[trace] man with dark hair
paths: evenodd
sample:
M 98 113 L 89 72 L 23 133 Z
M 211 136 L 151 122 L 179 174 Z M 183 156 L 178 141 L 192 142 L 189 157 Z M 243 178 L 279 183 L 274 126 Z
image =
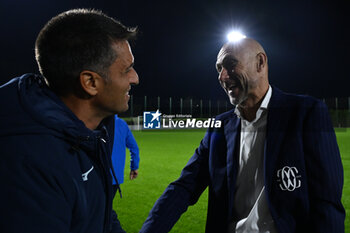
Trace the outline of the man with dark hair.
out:
M 0 232 L 39 232 L 110 233 L 123 232 L 112 206 L 114 191 L 112 184 L 113 169 L 111 165 L 111 154 L 114 131 L 114 114 L 128 110 L 129 91 L 132 85 L 139 84 L 138 76 L 133 67 L 134 59 L 128 41 L 136 37 L 136 29 L 126 27 L 119 22 L 98 11 L 83 9 L 75 9 L 60 14 L 49 21 L 40 32 L 36 41 L 35 54 L 41 75 L 28 74 L 15 78 L 0 87 L 0 105 L 2 110 L 0 116 L 0 140 L 1 154 L 0 173 L 1 199 L 3 203 L 0 209 Z
M 195 204 L 203 191 L 209 186 L 209 198 L 206 229 L 206 233 L 290 233 L 315 232 L 319 233 L 344 232 L 345 212 L 341 202 L 343 179 L 343 171 L 336 139 L 326 106 L 322 101 L 306 96 L 287 94 L 274 87 L 269 85 L 267 56 L 262 46 L 255 40 L 247 38 L 239 42 L 226 43 L 221 49 L 217 57 L 216 66 L 219 75 L 218 80 L 234 106 L 233 110 L 220 115 L 215 118 L 223 123 L 220 129 L 210 129 L 188 163 L 183 170 L 179 179 L 170 184 L 155 204 L 141 230 L 142 233 L 161 233 L 169 231 L 189 205 Z

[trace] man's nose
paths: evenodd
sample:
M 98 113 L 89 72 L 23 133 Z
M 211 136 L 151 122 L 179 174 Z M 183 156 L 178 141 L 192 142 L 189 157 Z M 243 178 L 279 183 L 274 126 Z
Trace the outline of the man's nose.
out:
M 137 73 L 135 69 L 134 72 L 135 73 L 131 76 L 130 80 L 130 84 L 134 85 L 138 85 L 139 83 L 139 78 Z

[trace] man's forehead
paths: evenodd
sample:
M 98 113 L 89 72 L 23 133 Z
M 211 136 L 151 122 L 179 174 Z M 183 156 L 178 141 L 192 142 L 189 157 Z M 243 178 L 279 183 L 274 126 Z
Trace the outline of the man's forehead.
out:
M 117 53 L 117 60 L 121 60 L 123 62 L 129 63 L 133 63 L 134 59 L 134 57 L 133 55 L 129 44 L 128 41 L 124 40 L 122 41 L 118 41 L 114 42 L 112 46 L 115 50 Z
M 117 51 L 116 52 L 120 53 L 131 52 L 131 51 L 128 41 L 124 40 L 121 41 L 117 40 L 112 43 L 112 48 Z
M 229 56 L 230 57 L 235 58 L 235 53 L 233 49 L 228 47 L 224 45 L 220 50 L 217 57 L 217 63 L 222 63 L 222 62 L 225 58 Z

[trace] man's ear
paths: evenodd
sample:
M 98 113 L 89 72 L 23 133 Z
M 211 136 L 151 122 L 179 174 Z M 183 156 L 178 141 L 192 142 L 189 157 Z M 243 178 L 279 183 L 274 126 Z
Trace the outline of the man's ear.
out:
M 264 70 L 264 69 L 267 65 L 267 58 L 266 54 L 263 53 L 263 52 L 259 52 L 261 53 L 258 53 L 256 57 L 257 57 L 257 72 L 259 72 L 259 73 Z
M 91 96 L 93 96 L 97 95 L 99 88 L 101 85 L 103 81 L 101 76 L 95 72 L 85 70 L 80 73 L 80 78 L 79 76 L 81 86 L 84 91 Z

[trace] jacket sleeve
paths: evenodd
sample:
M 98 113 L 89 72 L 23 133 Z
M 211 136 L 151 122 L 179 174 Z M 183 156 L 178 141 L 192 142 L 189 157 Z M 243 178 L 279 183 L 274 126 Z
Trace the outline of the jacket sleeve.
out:
M 306 129 L 304 132 L 304 143 L 307 178 L 310 202 L 310 214 L 308 222 L 312 232 L 322 233 L 335 232 L 344 232 L 344 226 L 345 212 L 341 202 L 343 183 L 343 170 L 339 151 L 334 131 L 327 108 L 322 102 L 318 102 L 310 112 L 306 120 Z
M 61 188 L 64 173 L 61 169 L 59 173 L 63 176 L 57 175 L 56 177 L 55 168 L 44 167 L 40 164 L 32 161 L 27 161 L 28 155 L 21 156 L 21 155 L 12 156 L 3 152 L 3 156 L 0 167 L 0 183 L 1 187 L 0 198 L 3 201 L 0 209 L 0 232 L 18 232 L 35 233 L 39 232 L 68 233 L 71 226 L 72 213 L 74 213 L 73 204 L 66 198 L 72 194 L 67 193 L 75 191 L 73 183 L 70 187 Z M 10 157 L 15 157 L 15 159 L 9 158 Z M 69 190 L 68 192 L 62 190 Z M 50 154 L 45 155 L 50 156 Z
M 130 164 L 130 169 L 133 170 L 137 170 L 139 167 L 140 156 L 139 155 L 139 149 L 136 141 L 132 133 L 128 127 L 129 126 L 125 126 L 127 127 L 126 146 L 130 151 L 130 157 L 131 155 Z
M 166 189 L 160 198 L 156 202 L 140 231 L 142 233 L 150 232 L 151 233 L 157 232 L 158 233 L 169 232 L 173 226 L 184 212 L 186 211 L 189 205 L 195 204 L 202 193 L 208 185 L 209 180 L 208 169 L 208 150 L 209 134 L 208 132 L 183 170 L 179 179 L 171 183 Z

